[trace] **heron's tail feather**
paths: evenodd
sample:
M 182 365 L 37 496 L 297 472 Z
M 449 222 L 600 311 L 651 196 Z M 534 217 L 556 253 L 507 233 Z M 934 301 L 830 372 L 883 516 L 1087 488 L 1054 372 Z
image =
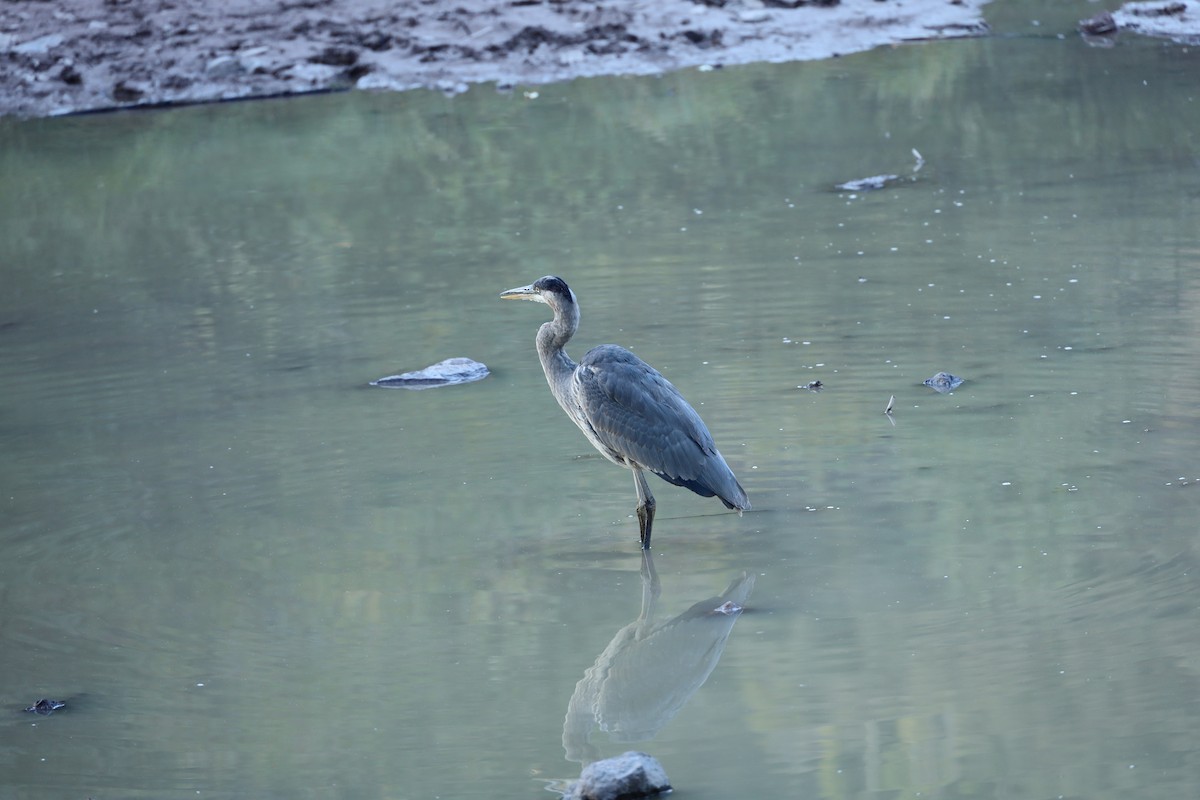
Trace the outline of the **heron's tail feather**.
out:
M 708 482 L 700 479 L 686 479 L 662 473 L 654 473 L 664 480 L 674 485 L 686 488 L 703 497 L 710 497 L 717 496 L 726 508 L 741 511 L 749 509 L 751 505 L 744 490 L 730 471 L 727 475 L 727 480 L 723 480 L 721 486 L 715 487 Z

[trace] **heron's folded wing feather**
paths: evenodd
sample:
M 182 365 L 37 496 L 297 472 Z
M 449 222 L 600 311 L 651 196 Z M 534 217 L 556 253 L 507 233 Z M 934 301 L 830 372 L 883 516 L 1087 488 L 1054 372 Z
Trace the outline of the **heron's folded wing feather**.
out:
M 573 389 L 587 421 L 600 441 L 607 447 L 638 465 L 674 482 L 692 483 L 705 478 L 714 460 L 724 466 L 711 435 L 697 413 L 666 378 L 628 350 L 611 345 L 594 348 L 586 354 L 575 374 Z

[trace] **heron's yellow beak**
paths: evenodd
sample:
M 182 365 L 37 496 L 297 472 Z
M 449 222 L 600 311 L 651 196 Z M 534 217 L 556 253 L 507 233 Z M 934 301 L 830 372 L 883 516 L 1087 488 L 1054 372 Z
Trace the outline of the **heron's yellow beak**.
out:
M 519 299 L 540 302 L 546 302 L 540 293 L 532 284 L 526 286 L 514 288 L 503 292 L 499 295 L 501 299 Z

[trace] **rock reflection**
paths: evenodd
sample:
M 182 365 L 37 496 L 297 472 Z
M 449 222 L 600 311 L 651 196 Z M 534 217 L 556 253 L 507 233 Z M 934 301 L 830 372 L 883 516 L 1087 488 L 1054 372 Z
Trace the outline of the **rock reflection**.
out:
M 702 600 L 672 619 L 657 624 L 652 620 L 661 589 L 650 551 L 643 551 L 641 611 L 638 618 L 620 630 L 577 684 L 569 703 L 563 730 L 563 746 L 568 760 L 587 764 L 600 756 L 589 738 L 596 729 L 606 733 L 613 742 L 627 743 L 649 740 L 678 713 L 713 671 L 725 647 L 726 641 L 754 586 L 754 575 L 741 573 L 720 595 Z

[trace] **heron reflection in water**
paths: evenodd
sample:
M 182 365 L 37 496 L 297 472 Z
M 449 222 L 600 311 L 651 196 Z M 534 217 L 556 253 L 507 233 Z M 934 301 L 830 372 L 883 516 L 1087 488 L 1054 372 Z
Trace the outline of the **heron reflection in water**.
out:
M 755 584 L 754 574 L 744 572 L 737 576 L 720 595 L 702 600 L 669 620 L 657 620 L 655 611 L 661 591 L 651 552 L 643 551 L 641 575 L 642 595 L 640 614 L 634 621 L 621 628 L 576 685 L 565 715 L 562 740 L 567 760 L 590 764 L 599 757 L 598 747 L 591 741 L 594 731 L 606 733 L 610 741 L 623 743 L 644 742 L 653 739 L 685 706 L 706 681 L 719 662 L 733 628 L 748 603 Z
M 742 511 L 751 507 L 746 494 L 719 451 L 702 419 L 673 385 L 656 370 L 627 349 L 610 343 L 590 349 L 577 365 L 563 349 L 578 329 L 581 311 L 574 293 L 560 277 L 544 276 L 532 284 L 502 292 L 502 299 L 522 299 L 545 303 L 554 311 L 554 319 L 540 326 L 536 339 L 539 357 L 551 391 L 562 408 L 600 453 L 612 462 L 632 470 L 638 498 L 637 511 L 642 549 L 649 549 L 656 504 L 643 472 L 649 471 L 672 484 L 685 487 L 702 496 L 719 498 L 727 508 Z

